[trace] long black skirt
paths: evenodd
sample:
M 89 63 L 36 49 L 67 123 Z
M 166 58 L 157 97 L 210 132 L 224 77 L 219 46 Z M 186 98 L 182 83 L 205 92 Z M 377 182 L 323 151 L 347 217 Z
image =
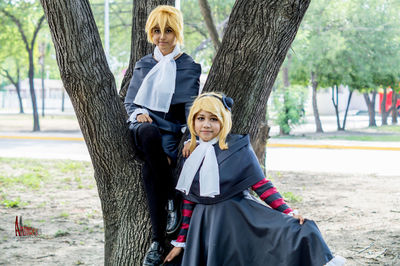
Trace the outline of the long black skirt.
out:
M 188 233 L 186 246 L 183 256 L 182 266 L 189 266 L 203 265 L 212 266 L 221 266 L 225 265 L 246 266 L 283 265 L 287 266 L 304 265 L 316 265 L 321 266 L 330 261 L 333 257 L 316 224 L 310 220 L 306 220 L 304 224 L 300 225 L 298 220 L 261 204 L 243 194 L 217 204 L 208 205 L 197 204 L 193 212 Z

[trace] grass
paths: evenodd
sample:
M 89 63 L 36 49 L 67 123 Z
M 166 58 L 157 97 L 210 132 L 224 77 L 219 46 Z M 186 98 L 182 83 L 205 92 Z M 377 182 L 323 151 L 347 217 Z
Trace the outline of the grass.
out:
M 7 208 L 16 208 L 26 206 L 27 204 L 26 202 L 22 202 L 20 198 L 21 197 L 17 197 L 17 198 L 13 200 L 14 199 L 8 199 L 6 194 L 2 194 L 1 196 L 0 194 L 0 205 L 2 205 L 6 207 Z
M 303 200 L 301 196 L 298 196 L 291 192 L 283 192 L 282 195 L 284 199 L 291 203 L 295 203 L 300 202 Z
M 39 194 L 44 191 L 43 189 L 48 184 L 53 184 L 61 187 L 65 189 L 71 189 L 94 188 L 93 169 L 89 162 L 85 162 L 66 160 L 44 160 L 34 159 L 12 158 L 0 158 L 0 193 L 3 193 L 9 190 L 10 191 L 29 191 L 36 190 Z M 8 202 L 3 202 L 9 206 L 18 204 L 16 203 L 11 203 L 16 200 Z
M 378 131 L 385 132 L 400 133 L 400 125 L 384 125 L 386 126 L 376 127 L 377 132 Z

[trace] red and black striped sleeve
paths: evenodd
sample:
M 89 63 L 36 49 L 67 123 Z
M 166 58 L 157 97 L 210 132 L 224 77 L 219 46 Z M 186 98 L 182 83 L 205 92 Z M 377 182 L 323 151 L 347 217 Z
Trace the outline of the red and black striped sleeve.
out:
M 286 203 L 280 194 L 274 186 L 271 181 L 266 178 L 262 180 L 253 185 L 252 188 L 262 200 L 266 202 L 270 207 L 274 209 L 284 213 L 287 214 L 293 211 Z
M 188 200 L 183 200 L 182 215 L 182 223 L 181 228 L 179 234 L 177 238 L 174 242 L 177 243 L 186 243 L 186 238 L 190 223 L 190 222 L 194 208 L 196 204 L 195 203 Z

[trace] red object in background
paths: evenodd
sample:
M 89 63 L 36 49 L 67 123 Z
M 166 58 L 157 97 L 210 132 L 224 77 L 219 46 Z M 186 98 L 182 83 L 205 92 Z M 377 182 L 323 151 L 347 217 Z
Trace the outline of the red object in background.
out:
M 391 107 L 392 105 L 392 98 L 393 90 L 392 90 L 389 88 L 388 88 L 386 96 L 386 102 L 385 107 L 387 112 Z M 379 92 L 379 113 L 383 112 L 382 111 L 382 110 L 383 92 Z M 396 102 L 396 107 L 399 107 L 400 105 L 400 98 L 398 95 L 397 104 Z

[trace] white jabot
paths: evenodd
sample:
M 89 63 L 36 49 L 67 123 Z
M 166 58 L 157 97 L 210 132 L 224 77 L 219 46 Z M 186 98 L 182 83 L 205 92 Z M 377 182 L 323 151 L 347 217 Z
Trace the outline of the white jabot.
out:
M 154 52 L 154 57 L 158 62 L 148 73 L 144 79 L 140 87 L 134 100 L 135 104 L 146 107 L 151 110 L 167 113 L 169 110 L 173 94 L 175 90 L 176 70 L 176 63 L 174 59 L 180 52 L 180 48 L 177 44 L 170 54 L 164 56 L 156 45 Z
M 200 187 L 200 196 L 209 197 L 214 197 L 220 194 L 219 173 L 218 165 L 214 147 L 213 144 L 217 143 L 218 139 L 219 138 L 215 138 L 207 142 L 200 140 L 200 143 L 185 162 L 183 167 L 177 184 L 176 189 L 181 191 L 187 195 L 189 192 L 195 176 L 200 167 L 199 179 Z

